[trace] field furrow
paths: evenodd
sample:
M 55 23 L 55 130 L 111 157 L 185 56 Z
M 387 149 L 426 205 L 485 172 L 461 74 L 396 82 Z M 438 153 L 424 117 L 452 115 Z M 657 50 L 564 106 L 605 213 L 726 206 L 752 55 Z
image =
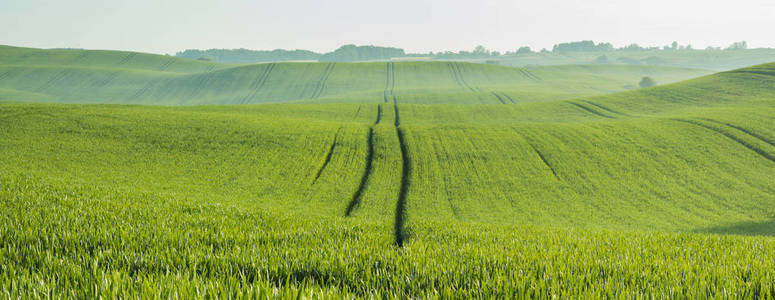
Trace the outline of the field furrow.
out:
M 368 182 L 372 172 L 372 164 L 374 153 L 374 128 L 370 127 L 368 131 L 367 138 L 367 152 L 364 169 L 358 186 L 356 190 L 348 204 L 344 214 L 347 218 L 352 214 L 353 210 L 360 204 Z
M 383 105 L 379 104 L 377 106 L 377 116 L 374 125 L 379 125 L 381 121 L 382 117 L 382 106 Z
M 339 132 L 341 130 L 337 130 L 334 136 L 331 146 L 328 151 L 326 155 L 323 163 L 317 172 L 313 180 L 312 184 L 314 185 L 320 177 L 323 172 L 330 161 L 335 149 Z
M 383 93 L 383 97 L 384 103 L 388 103 L 388 99 L 389 91 L 391 91 L 391 63 L 387 61 L 386 66 L 386 71 L 385 88 Z
M 160 66 L 158 70 L 161 71 L 167 71 L 177 60 L 176 58 L 172 57 L 170 58 Z
M 125 56 L 115 64 L 118 66 L 122 66 L 129 63 L 133 58 L 137 56 L 137 52 L 131 52 Z
M 315 90 L 311 98 L 319 98 L 323 93 L 326 87 L 326 83 L 332 72 L 336 64 L 337 63 L 329 63 L 324 70 L 324 72 L 320 80 L 319 80 Z
M 583 102 L 596 107 L 610 113 L 623 116 L 630 117 L 628 114 L 613 110 L 607 107 L 591 101 L 584 100 Z
M 697 120 L 687 119 L 673 119 L 676 121 L 694 125 L 700 127 L 710 130 L 724 136 L 746 148 L 747 148 L 763 157 L 772 162 L 775 162 L 775 155 L 768 152 L 750 142 L 743 139 L 725 130 L 720 129 L 703 123 Z
M 491 92 L 501 104 L 506 104 L 506 103 L 502 97 L 495 92 Z
M 505 93 L 502 93 L 502 95 L 508 99 L 512 104 L 516 104 L 516 102 L 512 97 Z
M 402 162 L 402 166 L 400 186 L 400 190 L 396 204 L 394 228 L 395 243 L 398 247 L 402 247 L 406 238 L 405 227 L 406 217 L 407 211 L 406 207 L 407 195 L 410 183 L 411 169 L 410 170 L 411 162 L 407 145 L 403 130 L 399 127 L 396 127 L 396 132 L 399 143 Z
M 519 71 L 526 77 L 537 82 L 542 80 L 540 78 L 530 71 L 524 68 L 519 68 Z
M 543 163 L 551 172 L 555 178 L 555 179 L 560 180 L 560 179 L 555 170 L 555 169 L 549 162 L 545 157 L 533 144 L 529 144 L 530 146 L 537 155 L 539 158 Z
M 701 120 L 702 120 L 714 123 L 732 128 L 737 130 L 738 131 L 753 137 L 757 139 L 774 147 L 775 147 L 775 141 L 773 141 L 763 136 L 742 127 L 725 122 L 720 121 L 707 118 L 701 118 Z
M 589 107 L 576 102 L 569 101 L 568 103 L 573 105 L 585 111 L 601 117 L 613 119 L 616 118 L 609 115 L 605 114 L 604 114 Z
M 394 95 L 396 83 L 395 67 L 395 63 L 391 62 L 390 63 L 390 94 L 391 96 Z
M 271 68 L 272 68 L 274 64 L 268 64 L 264 69 L 254 81 L 250 85 L 250 90 L 248 94 L 241 100 L 241 104 L 245 104 L 249 103 L 251 99 L 255 97 L 261 87 L 265 77 L 267 77 L 269 72 L 271 72 Z
M 0 74 L 0 82 L 7 77 L 8 77 L 12 70 L 7 70 L 1 73 Z

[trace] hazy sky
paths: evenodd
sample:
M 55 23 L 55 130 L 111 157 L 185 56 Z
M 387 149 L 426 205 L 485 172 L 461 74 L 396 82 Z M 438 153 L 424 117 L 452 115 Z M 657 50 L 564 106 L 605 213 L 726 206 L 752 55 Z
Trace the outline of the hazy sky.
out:
M 466 1 L 394 0 L 390 1 L 350 0 L 278 0 L 274 1 L 162 0 L 101 1 L 81 0 L 55 1 L 25 0 L 1 0 L 0 5 L 0 44 L 45 48 L 62 47 L 132 50 L 159 53 L 170 53 L 191 48 L 307 49 L 326 52 L 348 43 L 402 47 L 411 53 L 444 50 L 468 50 L 479 44 L 496 51 L 513 50 L 524 44 L 535 48 L 551 48 L 555 43 L 588 39 L 611 42 L 618 47 L 634 42 L 643 45 L 665 45 L 675 40 L 701 49 L 709 45 L 725 46 L 735 41 L 745 40 L 753 47 L 775 47 L 775 0 L 536 0 L 524 1 L 490 0 Z

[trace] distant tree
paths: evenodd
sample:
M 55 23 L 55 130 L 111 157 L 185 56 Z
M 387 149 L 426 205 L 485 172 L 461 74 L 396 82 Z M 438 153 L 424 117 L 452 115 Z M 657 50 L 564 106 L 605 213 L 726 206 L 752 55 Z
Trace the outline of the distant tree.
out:
M 477 56 L 489 56 L 489 50 L 487 50 L 484 46 L 480 45 L 477 45 L 473 51 L 473 54 Z
M 679 46 L 677 41 L 674 41 L 671 45 L 672 50 L 678 50 L 678 48 Z
M 600 56 L 595 59 L 595 63 L 600 64 L 606 64 L 610 61 L 608 61 L 608 57 L 605 55 L 601 55 L 603 56 Z
M 211 61 L 211 59 L 204 57 L 200 57 L 198 58 L 197 59 L 197 60 L 202 61 Z
M 639 83 L 639 85 L 641 88 L 645 88 L 652 87 L 657 85 L 655 79 L 654 81 L 651 77 L 645 76 L 647 77 L 643 77 Z
M 492 56 L 496 57 L 501 55 L 502 54 L 498 51 L 493 51 L 489 54 Z
M 726 50 L 744 50 L 748 48 L 747 42 L 745 41 L 739 41 L 741 42 L 736 42 L 729 46 Z
M 597 51 L 608 52 L 608 51 L 612 51 L 614 50 L 614 46 L 610 43 L 600 43 L 595 46 L 595 47 Z
M 637 44 L 633 43 L 623 48 L 621 48 L 621 50 L 628 51 L 640 51 L 645 49 L 643 48 Z
M 517 55 L 532 54 L 533 52 L 530 47 L 526 46 L 522 46 L 524 47 L 520 47 L 516 52 Z
M 394 57 L 402 57 L 406 55 L 403 49 L 388 47 L 366 46 L 358 46 L 350 44 L 342 46 L 334 51 L 324 54 L 318 58 L 319 61 L 334 62 L 364 61 L 367 60 L 379 60 L 390 59 Z
M 303 60 L 315 60 L 321 55 L 312 51 L 302 50 L 286 50 L 278 49 L 269 51 L 265 50 L 260 51 L 244 49 L 216 49 L 202 50 L 190 49 L 181 52 L 177 52 L 174 56 L 179 57 L 193 59 L 206 58 L 215 61 L 226 63 L 250 63 L 276 61 Z
M 575 42 L 565 43 L 558 44 L 553 47 L 552 52 L 606 52 L 614 50 L 613 44 L 607 43 L 602 43 L 596 44 L 590 40 L 583 41 L 579 41 Z

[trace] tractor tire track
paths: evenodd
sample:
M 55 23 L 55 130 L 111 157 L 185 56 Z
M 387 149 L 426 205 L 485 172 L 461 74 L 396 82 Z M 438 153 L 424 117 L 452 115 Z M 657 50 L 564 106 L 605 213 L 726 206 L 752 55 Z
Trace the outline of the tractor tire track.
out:
M 53 86 L 55 82 L 59 81 L 67 77 L 67 72 L 68 74 L 69 69 L 65 68 L 60 71 L 56 73 L 50 78 L 40 86 L 36 89 L 33 91 L 38 92 L 43 92 L 47 90 Z
M 251 92 L 246 96 L 242 99 L 241 104 L 246 104 L 257 95 L 260 90 L 262 89 L 271 73 L 275 67 L 276 63 L 270 63 L 253 83 L 250 84 Z
M 152 84 L 152 82 L 147 82 L 144 86 L 132 95 L 129 99 L 137 99 L 139 98 L 151 90 Z
M 452 62 L 448 62 L 447 65 L 447 66 L 450 71 L 451 75 L 456 82 L 458 86 L 463 87 L 464 87 L 458 76 L 456 69 L 453 67 Z
M 408 149 L 405 137 L 404 132 L 400 126 L 400 116 L 397 99 L 394 95 L 395 124 L 394 122 L 399 143 L 402 161 L 402 173 L 399 193 L 396 205 L 394 228 L 395 245 L 400 248 L 403 247 L 403 244 L 406 237 L 405 232 L 406 210 L 406 196 L 409 186 L 409 179 L 411 175 L 411 171 L 410 169 L 411 163 Z
M 397 97 L 393 96 L 394 112 L 395 115 L 394 126 L 398 127 L 400 124 L 400 120 L 397 102 Z
M 569 101 L 567 102 L 585 111 L 596 115 L 602 117 L 606 118 L 615 119 L 616 118 L 599 112 L 581 104 L 575 102 Z
M 374 150 L 374 128 L 370 127 L 368 132 L 367 139 L 367 145 L 368 143 L 366 162 L 363 174 L 359 185 L 350 202 L 349 202 L 345 212 L 345 217 L 349 217 L 352 213 L 355 208 L 360 204 L 367 182 L 368 182 L 372 172 L 372 165 Z
M 175 63 L 176 59 L 177 58 L 172 57 L 171 58 L 161 65 L 158 71 L 165 71 L 167 70 Z
M 197 84 L 195 88 L 191 89 L 189 96 L 190 98 L 194 98 L 198 95 L 208 86 L 208 82 L 213 79 L 212 77 L 207 74 L 203 73 L 200 73 L 195 76 L 198 76 L 198 80 Z
M 374 153 L 374 127 L 370 126 L 367 138 L 367 142 L 368 146 L 366 163 L 360 183 L 348 205 L 345 211 L 345 217 L 349 217 L 355 209 L 360 203 L 366 188 L 366 186 L 372 173 L 372 165 Z M 374 125 L 379 124 L 382 112 L 381 109 L 381 105 L 378 104 L 377 118 Z M 333 144 L 332 146 L 331 152 L 333 152 Z
M 395 87 L 395 63 L 391 62 L 390 63 L 390 79 L 391 83 L 390 88 L 390 95 L 394 95 Z
M 374 125 L 378 125 L 380 123 L 382 116 L 382 105 L 377 104 L 378 109 L 377 112 L 377 117 L 375 122 Z
M 525 76 L 532 80 L 537 81 L 542 81 L 540 77 L 537 76 L 531 72 L 524 68 L 519 68 L 518 70 Z
M 516 102 L 513 98 L 508 95 L 504 93 L 501 94 L 508 99 L 512 104 L 516 104 Z
M 608 112 L 619 115 L 624 116 L 630 117 L 631 115 L 617 111 L 613 110 L 609 108 L 593 102 L 584 100 L 582 101 L 590 105 L 591 105 Z
M 402 172 L 401 181 L 398 199 L 396 206 L 394 229 L 395 243 L 399 248 L 403 247 L 403 244 L 406 237 L 405 233 L 406 211 L 406 197 L 409 186 L 409 180 L 411 173 L 410 167 L 411 163 L 403 130 L 399 127 L 396 127 L 396 130 L 400 147 L 402 159 Z
M 452 63 L 454 68 L 455 68 L 460 81 L 462 84 L 464 86 L 473 92 L 474 92 L 478 91 L 476 90 L 469 85 L 465 80 L 462 73 L 462 69 L 460 67 L 459 63 L 455 62 L 453 63 Z
M 749 135 L 760 140 L 761 141 L 766 143 L 774 147 L 775 147 L 775 142 L 772 141 L 767 138 L 753 132 L 744 128 L 731 124 L 711 119 L 703 118 L 701 119 L 703 120 L 730 127 Z
M 341 130 L 341 129 L 342 128 L 338 129 L 334 136 L 334 139 L 330 147 L 325 159 L 323 163 L 316 174 L 314 179 L 313 180 L 312 185 L 316 185 L 315 184 L 322 174 L 323 172 L 326 168 L 330 161 L 334 151 L 336 147 L 338 137 Z
M 311 97 L 312 98 L 316 99 L 320 97 L 325 89 L 326 83 L 335 65 L 335 63 L 329 63 L 324 70 L 323 74 L 317 83 L 314 91 Z
M 734 135 L 724 131 L 702 123 L 695 120 L 677 119 L 672 119 L 676 121 L 694 125 L 700 127 L 704 128 L 722 135 L 732 140 L 765 158 L 775 163 L 775 156 L 770 154 L 756 146 L 749 143 Z
M 555 179 L 560 180 L 559 176 L 558 176 L 556 171 L 554 168 L 548 161 L 545 157 L 532 143 L 528 143 L 544 164 L 544 165 L 550 169 L 555 178 Z
M 390 89 L 391 75 L 391 63 L 389 62 L 387 63 L 386 64 L 386 75 L 385 88 L 383 93 L 383 97 L 384 103 L 388 103 L 388 92 Z
M 501 104 L 506 104 L 506 103 L 502 97 L 495 92 L 493 92 L 495 91 L 491 92 L 497 99 L 497 100 L 501 102 Z
M 117 66 L 122 66 L 129 62 L 129 61 L 137 55 L 137 52 L 134 52 L 130 53 L 121 59 L 116 65 Z
M 95 87 L 104 87 L 108 85 L 114 81 L 119 75 L 121 73 L 118 71 L 114 71 L 116 72 L 112 72 L 106 76 L 101 80 L 94 82 L 92 86 Z
M 5 78 L 9 76 L 12 70 L 9 69 L 2 73 L 0 73 L 0 81 L 4 80 Z
M 353 120 L 356 120 L 362 108 L 362 105 L 359 105 L 353 117 Z

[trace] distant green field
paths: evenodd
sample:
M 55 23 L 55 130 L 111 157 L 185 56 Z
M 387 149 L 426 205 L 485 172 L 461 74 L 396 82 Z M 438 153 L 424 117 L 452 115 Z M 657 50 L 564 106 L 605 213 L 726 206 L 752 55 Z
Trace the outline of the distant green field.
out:
M 285 102 L 344 102 L 367 103 L 390 102 L 393 96 L 399 97 L 406 103 L 462 103 L 507 104 L 576 98 L 635 89 L 642 76 L 649 76 L 663 84 L 692 78 L 712 73 L 705 70 L 665 67 L 639 66 L 584 66 L 540 67 L 525 69 L 455 62 L 347 63 L 273 63 L 235 66 L 170 57 L 129 52 L 73 50 L 46 50 L 0 46 L 0 100 L 78 103 L 151 104 L 178 105 L 203 104 L 243 104 Z
M 10 298 L 55 296 L 70 297 L 269 297 L 625 298 L 773 298 L 775 294 L 775 205 L 775 64 L 760 65 L 653 88 L 589 97 L 571 97 L 573 90 L 559 88 L 565 83 L 581 94 L 601 94 L 622 82 L 583 89 L 587 83 L 602 83 L 617 68 L 621 77 L 639 78 L 648 68 L 571 66 L 523 69 L 447 63 L 289 64 L 228 67 L 184 60 L 174 73 L 135 69 L 119 76 L 143 78 L 152 84 L 199 79 L 217 74 L 224 94 L 229 83 L 253 76 L 256 91 L 246 104 L 284 93 L 308 96 L 283 100 L 303 103 L 248 105 L 164 106 L 30 103 L 0 103 L 0 273 L 0 292 Z M 0 95 L 69 97 L 68 102 L 100 102 L 96 96 L 43 89 L 22 88 L 22 76 L 0 81 Z M 220 94 L 203 82 L 201 91 L 164 92 L 165 88 L 147 89 L 148 104 L 154 96 L 178 104 L 204 103 Z M 35 73 L 34 66 L 3 64 L 3 70 Z M 126 93 L 111 88 L 117 95 L 103 102 L 135 102 L 119 98 Z M 526 101 L 516 95 L 521 92 L 546 97 Z M 655 67 L 651 72 L 677 77 L 673 71 Z M 104 69 L 96 62 L 83 70 Z M 380 80 L 379 87 L 359 90 Z
M 641 65 L 705 69 L 723 71 L 771 62 L 775 60 L 775 49 L 765 48 L 761 49 L 729 50 L 643 50 L 592 52 L 566 52 L 556 53 L 552 52 L 505 56 L 494 58 L 469 60 L 472 62 L 483 63 L 487 61 L 497 61 L 500 65 L 521 67 L 532 66 L 537 66 L 577 64 L 600 64 L 602 58 L 608 64 Z

